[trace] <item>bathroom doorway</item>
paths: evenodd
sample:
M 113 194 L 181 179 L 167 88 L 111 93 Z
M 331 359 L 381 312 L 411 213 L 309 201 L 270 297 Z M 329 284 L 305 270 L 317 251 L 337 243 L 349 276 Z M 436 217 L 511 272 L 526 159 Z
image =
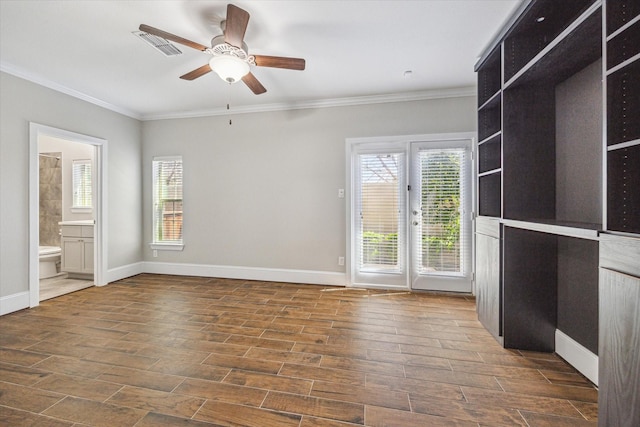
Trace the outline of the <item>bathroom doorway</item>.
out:
M 37 124 L 30 123 L 30 265 L 29 272 L 30 306 L 34 307 L 42 301 L 92 286 L 103 284 L 104 260 L 103 238 L 105 157 L 106 145 L 105 140 Z

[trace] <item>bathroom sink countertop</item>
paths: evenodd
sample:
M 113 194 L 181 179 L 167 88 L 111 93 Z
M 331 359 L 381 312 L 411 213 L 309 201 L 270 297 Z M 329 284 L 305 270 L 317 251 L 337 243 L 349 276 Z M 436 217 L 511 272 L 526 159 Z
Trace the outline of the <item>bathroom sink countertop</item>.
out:
M 95 221 L 93 220 L 73 220 L 71 221 L 62 221 L 57 224 L 61 225 L 94 225 Z

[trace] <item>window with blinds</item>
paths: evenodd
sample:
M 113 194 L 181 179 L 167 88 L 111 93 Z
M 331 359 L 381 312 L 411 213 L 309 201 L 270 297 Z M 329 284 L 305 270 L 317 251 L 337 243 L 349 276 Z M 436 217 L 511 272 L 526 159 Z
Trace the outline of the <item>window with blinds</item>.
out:
M 89 158 L 85 160 L 72 160 L 72 209 L 92 209 L 92 162 Z
M 153 178 L 153 243 L 182 243 L 183 233 L 183 166 L 181 156 L 175 157 L 155 157 L 152 162 Z
M 359 257 L 359 271 L 366 272 L 401 272 L 404 264 L 402 259 L 403 255 L 402 247 L 405 233 L 405 216 L 403 212 L 405 192 L 403 175 L 405 157 L 404 153 L 385 153 L 383 154 L 360 154 L 358 159 L 359 173 L 359 189 L 356 202 L 359 213 L 359 226 L 357 230 L 357 237 Z
M 454 149 L 426 149 L 419 152 L 419 167 L 416 172 L 421 176 L 414 177 L 414 182 L 420 182 L 420 208 L 421 219 L 418 223 L 418 237 L 415 241 L 414 253 L 418 255 L 418 269 L 421 274 L 439 273 L 467 275 L 465 269 L 468 264 L 465 259 L 470 242 L 466 241 L 462 218 L 463 212 L 463 201 L 466 195 L 466 180 L 463 175 L 466 171 L 465 165 L 467 153 L 463 147 Z

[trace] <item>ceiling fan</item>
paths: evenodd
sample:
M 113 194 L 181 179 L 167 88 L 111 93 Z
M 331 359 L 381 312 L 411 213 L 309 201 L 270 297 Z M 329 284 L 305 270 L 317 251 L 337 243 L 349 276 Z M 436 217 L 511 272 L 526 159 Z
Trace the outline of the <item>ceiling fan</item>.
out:
M 144 24 L 140 25 L 139 30 L 201 51 L 212 55 L 209 63 L 181 76 L 180 79 L 193 80 L 214 71 L 224 80 L 231 84 L 241 79 L 256 95 L 267 92 L 265 88 L 250 71 L 250 65 L 297 70 L 305 70 L 305 59 L 295 58 L 259 55 L 249 55 L 247 44 L 243 41 L 250 16 L 248 12 L 232 4 L 228 4 L 226 20 L 221 23 L 223 34 L 213 38 L 209 47 Z

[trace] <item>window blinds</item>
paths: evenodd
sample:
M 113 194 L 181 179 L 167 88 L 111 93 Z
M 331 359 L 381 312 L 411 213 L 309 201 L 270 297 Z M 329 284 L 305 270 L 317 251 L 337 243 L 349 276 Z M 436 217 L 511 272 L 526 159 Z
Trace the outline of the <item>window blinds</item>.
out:
M 466 230 L 462 230 L 463 201 L 468 190 L 465 185 L 467 181 L 463 175 L 466 171 L 467 152 L 463 147 L 454 149 L 427 149 L 419 151 L 419 168 L 414 169 L 419 176 L 414 176 L 414 182 L 420 183 L 420 218 L 415 226 L 420 228 L 414 232 L 418 238 L 414 239 L 414 252 L 417 256 L 418 269 L 421 274 L 440 273 L 467 275 L 465 269 L 468 264 L 466 258 L 469 247 Z
M 154 158 L 152 167 L 153 171 L 154 217 L 154 243 L 161 243 L 165 242 L 178 243 L 182 243 L 183 207 L 183 166 L 181 157 L 163 157 L 161 158 Z
M 72 160 L 72 188 L 73 186 L 72 208 L 92 208 L 92 165 L 91 160 L 85 159 L 87 160 Z
M 405 232 L 405 218 L 404 209 L 406 192 L 404 187 L 405 157 L 404 153 L 386 153 L 382 154 L 360 154 L 358 158 L 359 176 L 359 189 L 356 202 L 359 213 L 359 223 L 357 240 L 359 248 L 359 270 L 373 272 L 400 272 L 404 264 L 402 260 L 403 254 L 402 250 Z

